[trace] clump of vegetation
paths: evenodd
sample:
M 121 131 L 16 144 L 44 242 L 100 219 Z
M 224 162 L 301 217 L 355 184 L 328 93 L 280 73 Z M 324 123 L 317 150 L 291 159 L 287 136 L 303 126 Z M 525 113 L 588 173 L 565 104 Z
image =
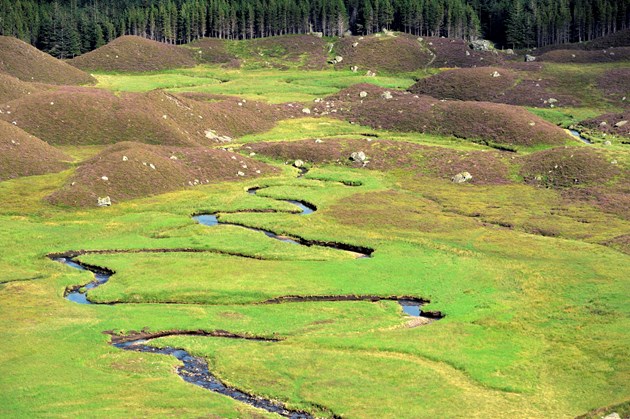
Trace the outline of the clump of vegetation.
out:
M 560 147 L 533 153 L 523 159 L 523 163 L 520 173 L 527 183 L 554 188 L 565 188 L 580 185 L 587 185 L 595 183 L 604 183 L 610 180 L 619 173 L 619 169 L 608 161 L 595 151 L 580 147 Z

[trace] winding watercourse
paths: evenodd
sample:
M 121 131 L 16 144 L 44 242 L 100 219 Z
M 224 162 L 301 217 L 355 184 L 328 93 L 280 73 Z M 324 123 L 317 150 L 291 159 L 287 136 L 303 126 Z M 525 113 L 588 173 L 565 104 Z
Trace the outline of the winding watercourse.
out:
M 172 330 L 157 332 L 136 332 L 125 335 L 111 334 L 111 345 L 123 350 L 154 353 L 173 356 L 184 364 L 177 368 L 178 375 L 185 381 L 214 392 L 222 394 L 249 405 L 290 418 L 314 418 L 311 414 L 305 411 L 288 409 L 283 403 L 253 395 L 226 385 L 209 370 L 209 366 L 205 358 L 194 356 L 184 349 L 171 347 L 156 348 L 147 344 L 154 339 L 170 336 L 203 336 L 271 342 L 277 342 L 284 339 L 235 334 L 222 330 L 207 331 L 201 330 L 193 331 Z M 130 251 L 120 250 L 105 251 L 101 250 L 71 251 L 48 255 L 51 259 L 78 270 L 89 271 L 94 275 L 94 280 L 86 284 L 68 287 L 64 295 L 67 300 L 80 304 L 96 304 L 88 298 L 88 291 L 103 285 L 116 273 L 106 268 L 86 264 L 76 259 L 79 255 L 90 254 L 138 253 L 171 252 L 198 252 L 194 249 L 143 249 Z M 284 296 L 260 302 L 259 304 L 275 304 L 292 302 L 343 301 L 369 301 L 373 302 L 385 300 L 396 301 L 400 304 L 405 314 L 415 320 L 417 326 L 442 318 L 441 312 L 425 312 L 420 309 L 428 300 L 412 296 L 342 295 L 317 295 L 315 296 Z M 353 253 L 358 258 L 370 258 L 373 249 L 341 243 L 315 241 L 297 237 L 288 237 L 269 231 L 221 221 L 216 213 L 192 215 L 196 222 L 206 226 L 231 225 L 264 233 L 267 237 L 296 245 L 309 246 L 316 245 Z M 318 210 L 315 206 L 303 201 L 278 199 L 292 204 L 299 208 L 301 216 L 306 216 Z M 249 188 L 248 193 L 255 195 L 262 187 Z M 110 305 L 130 303 L 102 303 Z M 339 417 L 329 410 L 331 417 Z M 300 176 L 307 172 L 302 170 Z

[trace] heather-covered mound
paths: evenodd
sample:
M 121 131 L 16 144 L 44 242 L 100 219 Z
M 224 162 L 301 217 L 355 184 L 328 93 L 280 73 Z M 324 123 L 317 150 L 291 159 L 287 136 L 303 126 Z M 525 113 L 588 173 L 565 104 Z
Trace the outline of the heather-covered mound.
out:
M 300 160 L 310 164 L 334 164 L 378 170 L 403 170 L 438 178 L 449 179 L 461 172 L 468 171 L 473 177 L 469 183 L 492 184 L 508 182 L 508 167 L 502 160 L 502 152 L 459 151 L 441 147 L 431 147 L 402 141 L 374 140 L 327 139 L 322 141 L 308 140 L 285 142 L 263 142 L 250 144 L 245 148 L 258 154 L 289 162 Z M 351 155 L 355 152 L 365 152 L 368 163 L 352 160 Z
M 244 49 L 241 57 L 244 64 L 251 61 L 256 61 L 261 62 L 267 66 L 284 69 L 290 65 L 296 65 L 301 69 L 316 70 L 324 68 L 327 62 L 327 56 L 326 43 L 323 39 L 310 35 L 288 35 L 242 41 L 239 45 L 239 48 Z
M 452 99 L 472 101 L 495 101 L 504 95 L 506 91 L 514 87 L 517 83 L 517 75 L 514 71 L 496 67 L 479 67 L 473 68 L 456 69 L 445 71 L 431 77 L 421 79 L 408 90 L 413 93 L 428 95 L 440 99 Z
M 15 77 L 5 74 L 0 73 L 0 104 L 28 95 L 37 93 L 47 88 L 45 85 L 33 83 L 24 82 Z
M 544 53 L 538 57 L 538 60 L 546 62 L 565 63 L 602 63 L 624 61 L 630 60 L 630 47 L 618 47 L 616 48 L 612 48 L 597 50 L 555 50 Z
M 343 90 L 318 106 L 315 111 L 321 114 L 329 114 L 371 127 L 406 132 L 432 133 L 457 137 L 494 145 L 511 146 L 531 146 L 543 144 L 563 144 L 568 138 L 567 134 L 561 129 L 519 107 L 483 102 L 440 101 L 431 97 L 414 95 L 408 92 L 390 91 L 369 84 L 359 84 Z
M 88 53 L 72 59 L 68 62 L 78 68 L 91 71 L 106 71 L 139 72 L 154 71 L 186 67 L 192 67 L 196 65 L 196 61 L 191 51 L 183 47 L 171 45 L 136 36 L 121 36 L 106 45 Z
M 3 36 L 0 36 L 0 73 L 8 74 L 23 81 L 48 83 L 52 84 L 73 85 L 91 84 L 96 81 L 92 76 L 55 58 L 16 38 Z
M 550 79 L 543 79 L 533 71 L 518 71 L 511 69 L 496 67 L 478 67 L 448 70 L 420 80 L 408 90 L 413 93 L 428 95 L 440 99 L 452 99 L 468 101 L 484 101 L 523 106 L 543 107 L 565 105 L 579 105 L 579 100 L 560 93 L 554 89 L 555 85 L 554 81 Z
M 577 185 L 602 184 L 610 180 L 619 173 L 618 167 L 610 162 L 598 152 L 584 147 L 560 147 L 533 153 L 524 158 L 520 173 L 527 183 L 554 188 L 564 188 Z
M 0 106 L 0 119 L 15 123 L 27 131 L 52 144 L 71 145 L 111 144 L 122 141 L 133 141 L 154 144 L 187 146 L 203 144 L 215 144 L 221 141 L 229 141 L 229 137 L 247 134 L 271 128 L 277 119 L 278 108 L 254 102 L 240 102 L 236 98 L 210 104 L 160 91 L 153 91 L 145 94 L 127 93 L 118 95 L 104 90 L 72 87 L 64 87 L 57 90 L 24 97 Z
M 274 173 L 277 169 L 265 164 L 222 149 L 209 149 L 202 147 L 184 147 L 158 146 L 129 142 L 124 142 L 112 146 L 82 164 L 64 187 L 46 198 L 52 203 L 73 206 L 96 206 L 98 197 L 109 196 L 113 203 L 213 182 L 251 178 Z
M 349 37 L 341 38 L 335 45 L 335 55 L 342 57 L 342 61 L 336 64 L 337 68 L 347 69 L 354 66 L 358 67 L 358 71 L 364 73 L 368 71 L 377 72 L 382 71 L 390 73 L 415 71 L 427 67 L 430 63 L 433 57 L 430 52 L 417 38 L 402 34 L 378 34 L 364 37 Z
M 630 106 L 630 68 L 617 68 L 606 71 L 601 75 L 597 81 L 597 85 L 599 89 L 605 96 L 610 101 L 617 105 L 626 106 Z
M 228 51 L 226 47 L 226 41 L 222 39 L 212 38 L 203 38 L 185 45 L 194 52 L 194 55 L 200 62 L 210 64 L 231 64 L 237 67 L 240 65 L 236 56 Z
M 626 110 L 625 112 L 617 113 L 609 113 L 580 122 L 580 125 L 593 130 L 608 134 L 612 134 L 624 137 L 630 137 L 630 111 Z
M 465 40 L 436 37 L 425 37 L 422 42 L 433 52 L 434 58 L 430 64 L 433 67 L 472 67 L 491 66 L 501 64 L 504 60 L 504 55 L 496 51 L 477 51 L 471 48 L 469 43 Z
M 0 181 L 25 176 L 38 175 L 62 171 L 68 167 L 68 162 L 72 160 L 70 157 L 41 140 L 29 134 L 17 127 L 4 121 L 0 121 Z

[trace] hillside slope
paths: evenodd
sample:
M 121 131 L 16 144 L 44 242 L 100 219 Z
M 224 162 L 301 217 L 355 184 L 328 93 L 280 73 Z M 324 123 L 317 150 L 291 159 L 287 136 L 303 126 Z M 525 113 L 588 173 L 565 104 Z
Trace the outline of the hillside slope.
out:
M 65 85 L 78 85 L 91 84 L 97 82 L 94 78 L 88 74 L 51 56 L 20 40 L 12 37 L 0 36 L 0 73 L 4 73 L 28 82 L 38 82 Z

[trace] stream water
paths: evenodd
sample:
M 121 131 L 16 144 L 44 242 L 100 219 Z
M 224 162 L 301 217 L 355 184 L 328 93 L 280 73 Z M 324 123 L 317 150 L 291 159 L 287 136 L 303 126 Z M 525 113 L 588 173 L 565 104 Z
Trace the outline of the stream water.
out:
M 592 142 L 586 138 L 581 135 L 577 130 L 569 129 L 569 133 L 583 142 L 587 144 L 592 144 Z
M 148 344 L 154 338 L 175 335 L 200 334 L 189 332 L 176 331 L 161 333 L 152 337 L 130 338 L 126 340 L 119 337 L 112 345 L 123 350 L 161 354 L 172 356 L 183 363 L 177 369 L 178 375 L 185 381 L 211 391 L 219 393 L 255 407 L 287 417 L 297 419 L 309 419 L 314 417 L 303 411 L 289 409 L 282 403 L 249 394 L 226 385 L 209 371 L 209 366 L 205 358 L 194 356 L 183 349 L 171 347 L 156 348 Z M 408 297 L 391 297 L 344 295 L 340 296 L 282 297 L 263 302 L 263 304 L 280 303 L 293 303 L 309 301 L 373 301 L 390 300 L 397 301 L 406 315 L 413 317 L 439 318 L 433 313 L 422 314 L 421 307 L 425 300 Z M 115 272 L 77 261 L 73 256 L 64 257 L 58 256 L 51 259 L 74 269 L 93 272 L 94 280 L 86 284 L 67 288 L 65 294 L 67 300 L 80 304 L 93 304 L 88 298 L 87 292 L 105 284 Z M 349 251 L 363 250 L 362 256 L 368 257 L 372 250 L 353 247 L 349 245 L 310 242 L 301 239 L 297 240 L 280 236 L 272 232 L 260 229 L 250 228 L 253 230 L 262 232 L 269 237 L 298 245 L 309 246 L 313 244 L 323 245 Z M 204 226 L 216 226 L 222 224 L 214 213 L 194 216 L 195 220 Z M 301 209 L 301 216 L 313 213 L 317 208 L 304 202 L 292 200 L 286 200 Z M 245 337 L 224 334 L 215 336 L 227 338 L 266 341 L 274 341 L 267 338 Z M 247 191 L 254 195 L 260 188 L 254 188 Z

